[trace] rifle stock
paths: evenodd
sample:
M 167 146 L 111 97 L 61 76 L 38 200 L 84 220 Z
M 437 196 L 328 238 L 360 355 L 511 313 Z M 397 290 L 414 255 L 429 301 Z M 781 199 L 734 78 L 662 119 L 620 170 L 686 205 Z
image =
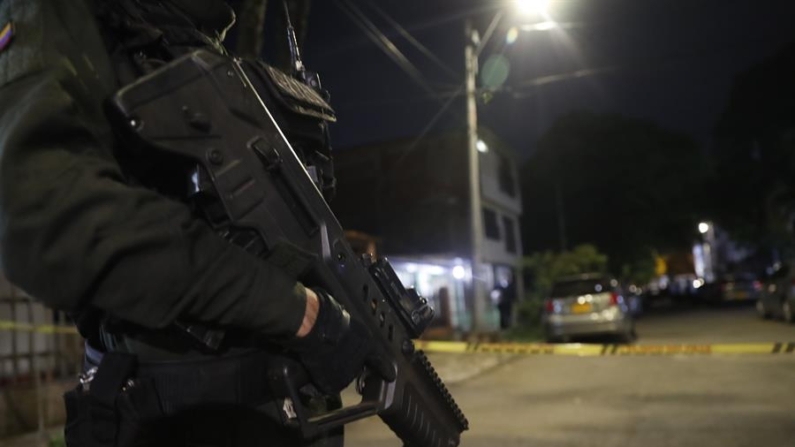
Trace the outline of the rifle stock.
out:
M 111 112 L 141 146 L 190 160 L 211 180 L 214 197 L 221 206 L 221 215 L 209 221 L 213 226 L 256 235 L 257 242 L 246 245 L 252 253 L 260 254 L 282 243 L 312 254 L 302 282 L 325 289 L 356 318 L 365 323 L 379 348 L 394 363 L 398 378 L 390 384 L 365 372 L 360 387 L 363 400 L 360 404 L 312 417 L 299 405 L 298 388 L 308 381 L 300 366 L 286 357 L 274 363 L 270 380 L 285 398 L 292 400 L 296 415 L 289 420 L 308 437 L 349 422 L 378 414 L 407 446 L 453 447 L 459 445 L 461 432 L 468 428 L 468 422 L 424 354 L 414 350 L 412 339 L 420 335 L 433 315 L 425 300 L 411 290 L 406 290 L 385 260 L 358 259 L 345 239 L 343 230 L 274 119 L 262 97 L 253 86 L 245 63 L 201 50 L 178 59 L 121 90 L 111 101 Z M 211 333 L 202 338 L 218 340 L 217 333 Z

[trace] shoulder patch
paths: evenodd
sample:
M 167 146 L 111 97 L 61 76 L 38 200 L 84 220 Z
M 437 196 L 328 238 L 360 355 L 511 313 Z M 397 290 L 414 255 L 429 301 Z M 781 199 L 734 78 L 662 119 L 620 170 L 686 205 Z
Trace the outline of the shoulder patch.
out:
M 13 22 L 8 22 L 0 31 L 0 53 L 4 51 L 10 45 L 12 40 L 14 36 L 14 27 Z
M 83 5 L 84 1 L 64 0 L 0 0 L 0 32 L 5 32 L 10 40 L 5 45 L 0 52 L 0 86 L 10 83 L 23 76 L 43 70 L 47 64 L 45 43 L 54 46 L 67 40 L 60 32 L 54 19 L 47 19 L 54 16 L 52 11 L 56 6 L 67 3 Z M 51 38 L 46 43 L 44 38 L 45 30 Z

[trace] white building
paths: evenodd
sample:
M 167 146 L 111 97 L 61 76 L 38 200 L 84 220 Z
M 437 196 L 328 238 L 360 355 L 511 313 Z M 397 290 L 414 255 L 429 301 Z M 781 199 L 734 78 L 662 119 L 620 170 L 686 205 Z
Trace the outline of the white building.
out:
M 471 330 L 475 305 L 472 301 L 472 283 L 469 196 L 466 135 L 461 132 L 426 137 L 416 144 L 413 138 L 376 144 L 338 151 L 335 155 L 339 194 L 331 205 L 344 228 L 372 234 L 382 241 L 379 254 L 388 256 L 406 285 L 414 286 L 436 306 L 438 316 L 450 312 L 446 323 L 463 332 Z M 519 298 L 524 295 L 521 271 L 522 249 L 519 220 L 522 213 L 517 154 L 488 130 L 481 129 L 480 135 L 485 145 L 480 154 L 480 184 L 484 238 L 482 257 L 482 271 L 473 277 L 482 282 L 487 292 L 501 286 Z M 487 329 L 495 330 L 500 326 L 496 304 L 488 293 L 479 307 L 484 310 Z M 440 303 L 439 299 L 446 299 L 450 303 Z

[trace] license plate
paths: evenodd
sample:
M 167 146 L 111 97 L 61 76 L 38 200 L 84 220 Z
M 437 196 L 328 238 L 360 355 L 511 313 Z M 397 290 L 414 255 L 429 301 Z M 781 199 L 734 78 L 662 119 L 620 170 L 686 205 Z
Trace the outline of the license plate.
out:
M 734 293 L 734 299 L 747 299 L 749 295 L 748 294 L 747 292 L 743 291 L 738 291 Z
M 589 313 L 592 311 L 592 307 L 591 303 L 584 303 L 582 304 L 576 303 L 571 306 L 571 310 L 573 314 L 580 314 Z

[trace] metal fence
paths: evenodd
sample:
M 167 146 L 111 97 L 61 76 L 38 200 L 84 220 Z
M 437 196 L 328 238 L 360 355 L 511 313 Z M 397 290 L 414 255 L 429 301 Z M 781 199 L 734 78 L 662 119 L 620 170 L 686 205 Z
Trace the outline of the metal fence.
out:
M 67 389 L 75 385 L 82 361 L 82 341 L 79 336 L 71 331 L 72 326 L 64 314 L 50 310 L 25 294 L 0 277 L 0 439 L 12 437 L 23 434 L 39 432 L 44 434 L 47 428 L 62 425 L 65 417 L 61 395 Z

